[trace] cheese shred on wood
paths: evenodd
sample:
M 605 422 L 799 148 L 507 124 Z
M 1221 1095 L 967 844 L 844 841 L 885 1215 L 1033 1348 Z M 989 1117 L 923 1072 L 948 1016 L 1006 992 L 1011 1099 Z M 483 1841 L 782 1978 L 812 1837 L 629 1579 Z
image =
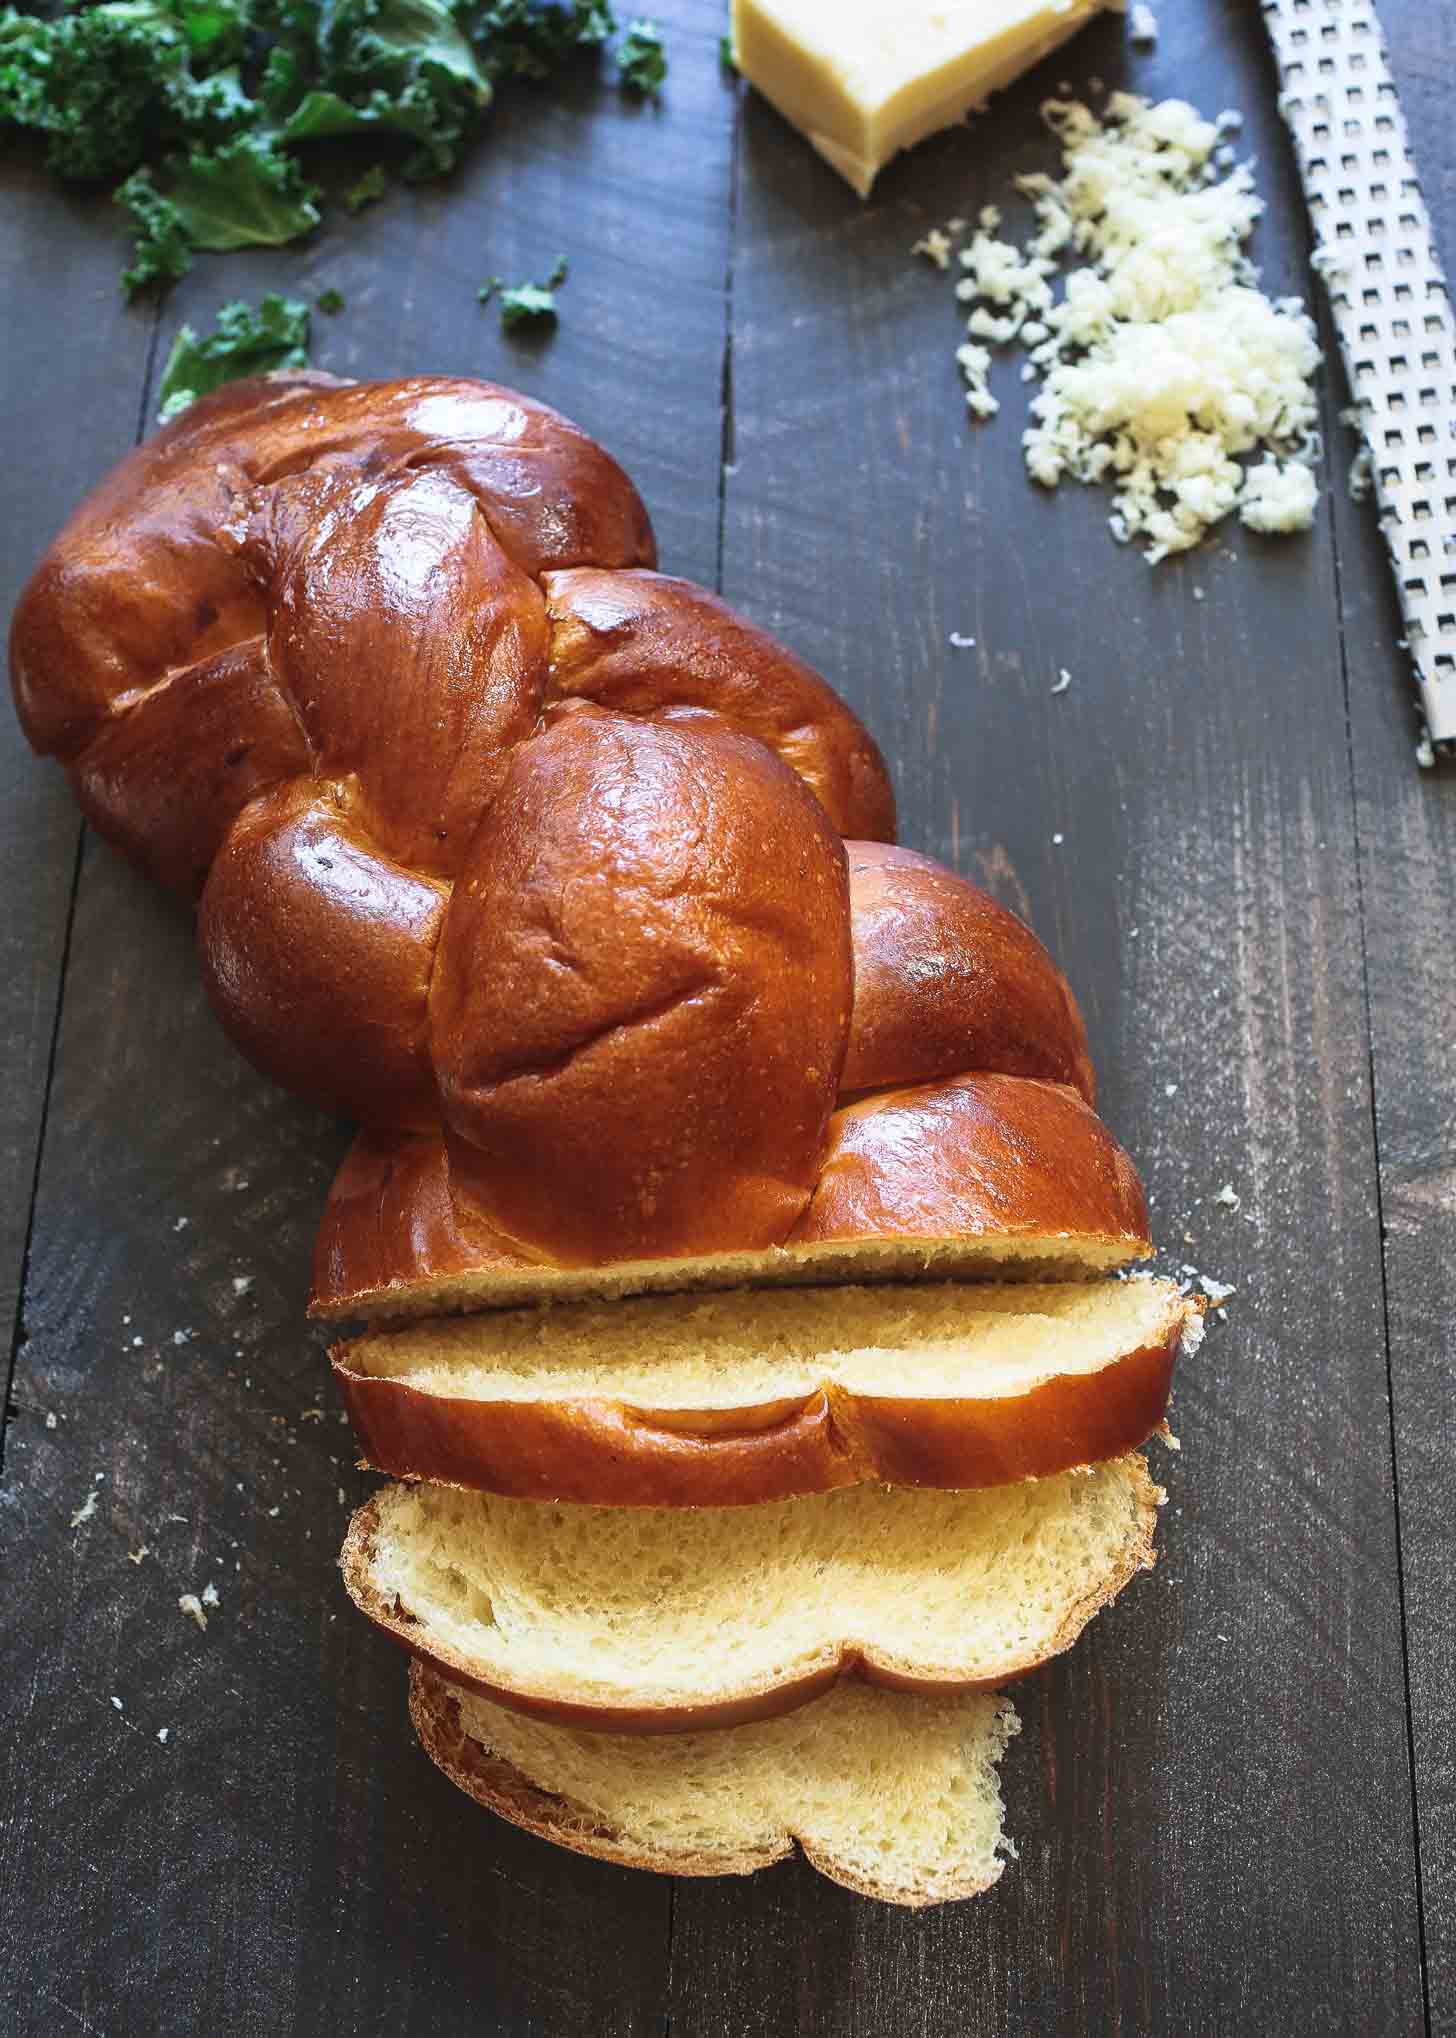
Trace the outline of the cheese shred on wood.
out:
M 1144 540 L 1150 562 L 1190 548 L 1232 511 L 1256 531 L 1287 532 L 1309 528 L 1318 494 L 1312 464 L 1318 453 L 1313 375 L 1321 358 L 1312 321 L 1298 298 L 1268 299 L 1244 247 L 1263 208 L 1247 167 L 1233 167 L 1225 136 L 1238 117 L 1209 122 L 1184 102 L 1115 93 L 1100 115 L 1078 101 L 1048 100 L 1041 113 L 1063 148 L 1063 176 L 1021 176 L 1017 186 L 1033 200 L 1039 227 L 1025 250 L 997 237 L 998 216 L 988 207 L 960 257 L 959 298 L 970 306 L 967 341 L 957 350 L 972 414 L 984 419 L 999 408 L 989 389 L 990 348 L 1018 340 L 1029 352 L 1029 374 L 1043 378 L 1022 440 L 1029 474 L 1050 489 L 1066 477 L 1115 489 L 1111 528 L 1120 541 Z M 1059 300 L 1052 280 L 1076 259 Z

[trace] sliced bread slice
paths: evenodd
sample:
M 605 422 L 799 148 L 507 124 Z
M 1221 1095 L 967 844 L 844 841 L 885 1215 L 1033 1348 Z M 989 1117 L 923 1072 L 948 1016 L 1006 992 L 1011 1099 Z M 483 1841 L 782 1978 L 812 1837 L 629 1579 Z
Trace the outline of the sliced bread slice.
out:
M 1090 1284 L 859 1286 L 649 1297 L 439 1320 L 366 1336 L 334 1352 L 334 1372 L 369 1461 L 381 1471 L 528 1499 L 612 1505 L 728 1505 L 758 1503 L 869 1481 L 953 1488 L 1003 1485 L 1119 1456 L 1145 1442 L 1163 1418 L 1174 1360 L 1202 1336 L 1201 1311 L 1170 1282 L 1141 1278 Z
M 472 1695 L 418 1663 L 411 1676 L 411 1717 L 426 1752 L 455 1785 L 513 1823 L 569 1849 L 631 1867 L 692 1876 L 750 1873 L 791 1855 L 797 1843 L 815 1869 L 852 1889 L 885 1902 L 918 1907 L 976 1896 L 1000 1879 L 1007 1851 L 996 1765 L 1019 1724 L 1009 1701 L 992 1695 L 925 1696 L 844 1684 L 789 1716 L 718 1731 L 653 1739 L 551 1726 Z
M 1085 1471 L 970 1493 L 867 1485 L 749 1508 L 623 1509 L 542 1504 L 427 1484 L 388 1486 L 354 1515 L 342 1556 L 345 1584 L 358 1606 L 391 1636 L 456 1680 L 517 1708 L 583 1726 L 659 1734 L 770 1716 L 803 1703 L 848 1672 L 907 1689 L 986 1689 L 1058 1654 L 1139 1569 L 1149 1566 L 1158 1492 L 1137 1453 Z

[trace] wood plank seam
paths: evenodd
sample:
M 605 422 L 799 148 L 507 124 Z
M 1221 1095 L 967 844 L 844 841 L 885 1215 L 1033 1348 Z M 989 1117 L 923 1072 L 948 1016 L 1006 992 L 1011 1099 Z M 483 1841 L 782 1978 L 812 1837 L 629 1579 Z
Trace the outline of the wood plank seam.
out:
M 20 1352 L 26 1341 L 26 1310 L 35 1217 L 71 954 L 78 896 L 88 832 L 86 825 L 78 821 L 67 900 L 60 961 L 56 979 L 45 1076 L 30 1176 L 24 1243 L 17 1284 L 16 1303 L 6 1359 L 0 1428 L 0 1485 L 4 1482 L 13 1385 Z M 149 404 L 161 333 L 162 305 L 160 298 L 154 306 L 138 402 L 134 443 L 139 443 L 146 433 Z
M 37 1200 L 60 1033 L 63 1001 L 69 963 L 86 832 L 84 824 L 77 823 L 60 961 L 55 985 L 44 1083 L 31 1166 L 25 1231 L 5 1373 L 3 1403 L 4 1417 L 0 1424 L 0 1486 L 4 1483 L 10 1422 L 13 1415 L 12 1394 L 19 1355 L 26 1340 L 26 1305 Z
M 1337 601 L 1339 651 L 1354 840 L 1354 869 L 1361 962 L 1361 996 L 1366 1025 L 1369 1107 L 1375 1164 L 1375 1194 L 1379 1229 L 1380 1301 L 1385 1353 L 1387 1402 L 1407 1752 L 1410 1786 L 1414 1876 L 1423 2012 L 1426 2033 L 1432 2033 L 1432 2020 L 1419 1791 L 1417 1772 L 1395 1392 L 1385 1200 L 1386 1155 L 1383 1147 L 1378 1100 L 1374 1011 L 1371 990 L 1364 861 L 1365 847 L 1361 832 L 1342 563 L 1337 523 L 1331 509 L 1327 519 Z M 1344 382 L 1328 304 L 1321 293 L 1317 317 L 1328 368 L 1321 400 L 1326 449 L 1338 441 L 1340 422 L 1333 384 Z
M 724 282 L 724 331 L 720 388 L 721 425 L 718 480 L 715 590 L 721 595 L 723 587 L 728 477 L 735 463 L 735 430 L 733 368 L 733 297 L 735 246 L 738 218 L 743 92 L 742 81 L 735 78 L 732 85 L 734 100 L 733 126 L 728 179 L 729 211 Z

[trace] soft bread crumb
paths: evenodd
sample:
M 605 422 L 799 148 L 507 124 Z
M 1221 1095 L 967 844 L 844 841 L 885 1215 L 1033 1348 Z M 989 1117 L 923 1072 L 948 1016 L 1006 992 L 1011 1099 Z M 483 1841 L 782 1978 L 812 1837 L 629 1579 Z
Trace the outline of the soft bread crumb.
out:
M 824 1384 L 891 1397 L 975 1398 L 1027 1393 L 1054 1377 L 1098 1373 L 1125 1352 L 1166 1339 L 1171 1321 L 1190 1318 L 1173 1283 L 1139 1277 L 1120 1283 L 849 1286 L 642 1297 L 488 1313 L 369 1334 L 345 1348 L 347 1363 L 354 1372 L 401 1381 L 432 1395 L 484 1401 L 528 1401 L 606 1398 L 656 1410 L 732 1410 L 805 1396 Z
M 180 1611 L 195 1621 L 200 1631 L 205 1632 L 209 1623 L 201 1601 L 195 1593 L 185 1593 L 178 1598 L 177 1604 Z
M 1004 1834 L 997 1764 L 1020 1725 L 1010 1701 L 995 1695 L 928 1696 L 846 1684 L 786 1716 L 722 1731 L 647 1738 L 562 1728 L 524 1716 L 457 1689 L 418 1666 L 412 1680 L 412 1713 L 428 1752 L 455 1782 L 508 1817 L 570 1848 L 662 1872 L 701 1875 L 750 1872 L 785 1856 L 798 1844 L 821 1873 L 882 1901 L 918 1906 L 969 1897 L 995 1884 L 1014 1850 Z
M 435 1660 L 489 1686 L 550 1702 L 682 1712 L 780 1690 L 862 1654 L 893 1673 L 937 1683 L 990 1685 L 1068 1647 L 1083 1625 L 1150 1557 L 1153 1490 L 1139 1454 L 1086 1469 L 977 1493 L 865 1486 L 752 1507 L 616 1508 L 524 1502 L 422 1483 L 388 1487 L 356 1517 L 345 1552 L 345 1580 L 359 1604 Z

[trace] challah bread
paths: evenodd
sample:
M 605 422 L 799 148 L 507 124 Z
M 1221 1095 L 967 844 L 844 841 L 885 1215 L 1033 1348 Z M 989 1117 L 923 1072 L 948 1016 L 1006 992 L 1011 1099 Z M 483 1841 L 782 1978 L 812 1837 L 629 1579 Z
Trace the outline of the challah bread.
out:
M 866 1485 L 754 1507 L 616 1508 L 547 1505 L 420 1483 L 386 1487 L 354 1515 L 341 1560 L 350 1597 L 385 1632 L 453 1679 L 511 1706 L 576 1725 L 655 1734 L 726 1725 L 790 1710 L 851 1672 L 898 1688 L 987 1689 L 1060 1653 L 1141 1568 L 1149 1567 L 1158 1494 L 1138 1453 L 1084 1471 L 969 1493 Z
M 1190 1313 L 1167 1289 L 1084 1285 L 1149 1248 L 1137 1174 L 1099 1119 L 1081 1015 L 1051 958 L 1016 919 L 952 872 L 894 848 L 890 780 L 870 736 L 814 672 L 707 592 L 659 574 L 643 504 L 610 456 L 553 411 L 492 385 L 434 377 L 358 386 L 300 373 L 228 386 L 124 460 L 70 521 L 26 588 L 10 633 L 16 702 L 30 740 L 63 761 L 88 819 L 152 875 L 196 897 L 203 977 L 221 1022 L 262 1071 L 366 1127 L 336 1182 L 318 1246 L 316 1310 L 388 1316 L 737 1284 L 881 1282 L 928 1274 L 1077 1280 L 1077 1294 L 825 1291 L 562 1312 L 529 1337 L 519 1319 L 369 1339 L 339 1363 L 376 1456 L 425 1481 L 386 1489 L 354 1517 L 342 1562 L 354 1600 L 420 1659 L 415 1716 L 433 1753 L 468 1788 L 573 1845 L 695 1871 L 776 1857 L 796 1833 L 833 1874 L 902 1902 L 969 1893 L 999 1872 L 994 1765 L 1012 1721 L 979 1691 L 1060 1651 L 1150 1557 L 1157 1492 L 1133 1446 L 1155 1425 Z M 661 1789 L 629 1734 L 660 1736 Z M 885 1779 L 905 1797 L 887 1831 Z M 927 1695 L 871 1693 L 851 1675 Z
M 868 1481 L 953 1488 L 1003 1485 L 1126 1454 L 1162 1423 L 1174 1361 L 1202 1338 L 1201 1310 L 1168 1281 L 1139 1280 L 1064 1285 L 823 1287 L 644 1298 L 475 1315 L 367 1335 L 334 1351 L 334 1375 L 365 1454 L 378 1471 L 528 1499 L 600 1504 L 720 1506 L 764 1502 Z
M 618 1864 L 679 1875 L 747 1874 L 786 1858 L 798 1847 L 817 1870 L 858 1893 L 889 1903 L 918 1907 L 972 1897 L 999 1880 L 1007 1853 L 996 1767 L 1019 1722 L 1008 1700 L 988 1694 L 922 1695 L 842 1684 L 790 1715 L 719 1731 L 654 1738 L 571 1729 L 521 1715 L 452 1684 L 422 1664 L 415 1664 L 410 1679 L 410 1713 L 426 1754 L 460 1789 L 513 1823 L 565 1847 Z

